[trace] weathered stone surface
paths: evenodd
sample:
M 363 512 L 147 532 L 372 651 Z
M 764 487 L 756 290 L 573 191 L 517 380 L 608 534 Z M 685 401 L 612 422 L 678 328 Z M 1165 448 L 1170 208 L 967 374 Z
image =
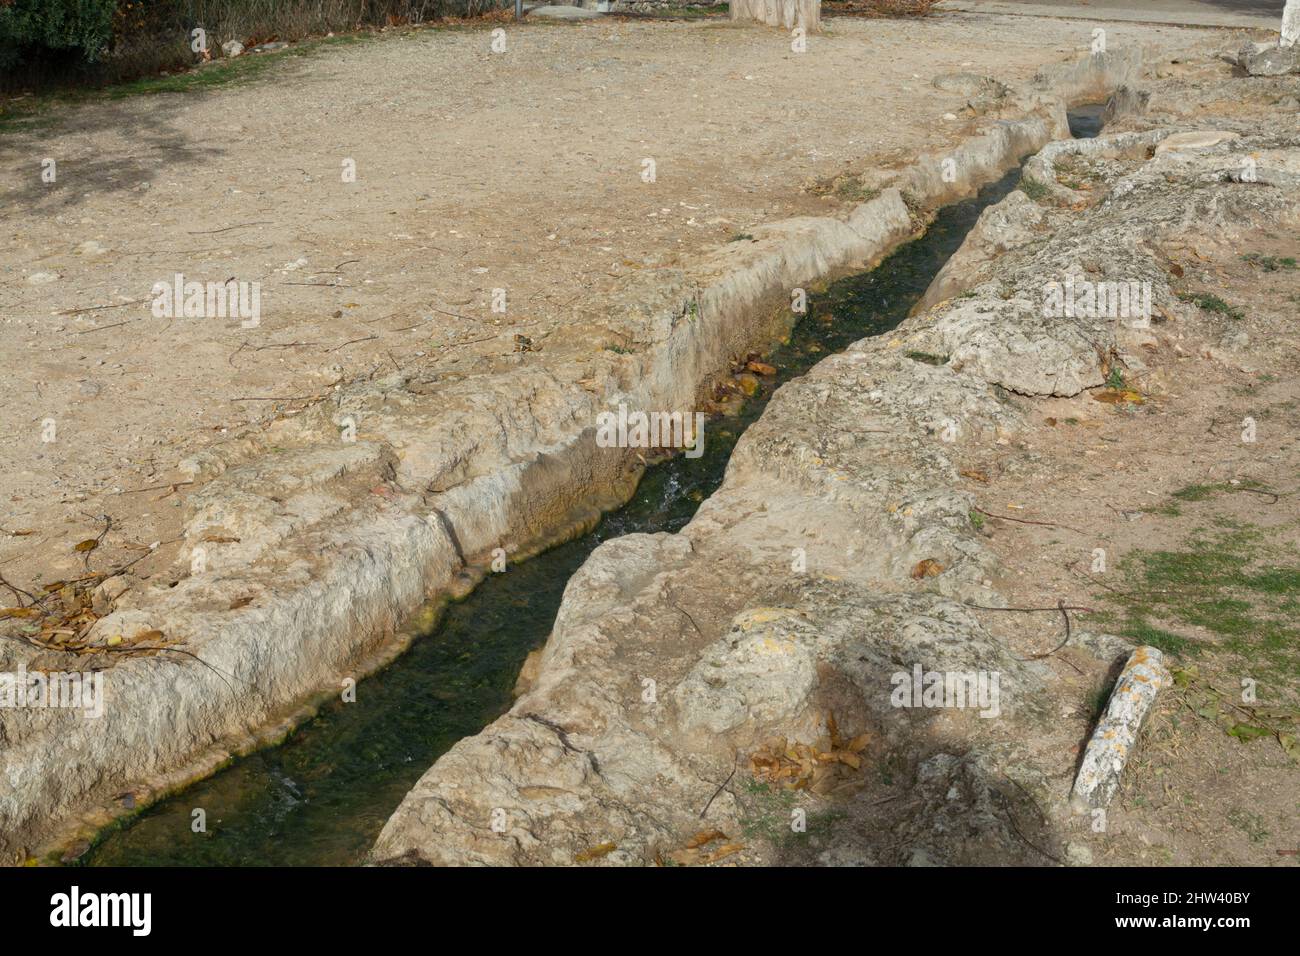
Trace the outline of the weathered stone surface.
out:
M 1071 395 L 1103 381 L 1106 361 L 1137 362 L 1147 332 L 1118 316 L 1059 315 L 1045 308 L 1045 286 L 1069 278 L 1150 283 L 1153 310 L 1180 308 L 1154 250 L 1161 235 L 1190 221 L 1225 230 L 1276 222 L 1279 197 L 1274 187 L 1247 189 L 1225 180 L 1224 170 L 1263 145 L 1246 135 L 1208 150 L 1148 153 L 1170 130 L 1153 130 L 1113 139 L 1082 155 L 1104 167 L 1104 180 L 1075 209 L 1017 195 L 987 215 L 950 274 L 976 282 L 886 335 L 863 340 L 782 387 L 738 443 L 722 485 L 678 535 L 634 535 L 602 544 L 573 578 L 527 694 L 482 733 L 460 742 L 425 774 L 384 828 L 371 855 L 378 862 L 537 864 L 574 862 L 585 848 L 612 841 L 608 863 L 654 862 L 703 828 L 743 829 L 742 806 L 724 784 L 768 738 L 808 743 L 824 733 L 827 712 L 841 725 L 907 751 L 911 789 L 919 798 L 880 827 L 850 834 L 826 863 L 1087 862 L 1054 841 L 1050 829 L 1025 835 L 1030 822 L 1067 814 L 1073 772 L 1046 745 L 1041 715 L 1060 712 L 1044 665 L 1011 653 L 969 608 L 1006 605 L 987 585 L 995 566 L 970 521 L 971 497 L 958 488 L 951 449 L 1016 436 L 1026 403 L 1005 395 Z M 941 712 L 898 705 L 891 693 L 917 663 L 927 670 L 999 675 L 998 707 Z M 1128 650 L 1120 638 L 1083 632 L 1071 641 L 1107 662 Z M 1033 160 L 1047 170 L 1066 147 L 1054 146 Z M 1272 162 L 1286 164 L 1300 148 L 1277 147 Z M 937 576 L 913 575 L 919 561 L 940 567 Z M 489 823 L 495 812 L 507 828 L 494 833 Z
M 952 72 L 936 75 L 932 81 L 932 85 L 941 90 L 958 93 L 968 96 L 976 96 L 990 93 L 1000 97 L 1010 92 L 1007 86 L 994 78 L 966 72 Z
M 1071 805 L 1080 811 L 1108 806 L 1118 789 L 1126 763 L 1134 748 L 1140 731 L 1154 704 L 1159 691 L 1170 684 L 1171 679 L 1159 649 L 1145 646 L 1136 649 L 1125 665 L 1111 694 L 1106 712 L 1098 723 L 1082 759 L 1071 797 Z
M 731 20 L 741 22 L 755 22 L 788 30 L 799 27 L 809 32 L 820 31 L 820 0 L 730 0 L 728 6 Z
M 1252 44 L 1243 48 L 1238 57 L 1239 64 L 1250 76 L 1279 76 L 1300 72 L 1300 53 L 1295 45 L 1285 47 L 1274 45 L 1263 46 Z
M 1239 139 L 1240 133 L 1229 131 L 1204 130 L 1206 131 L 1191 131 L 1172 134 L 1159 142 L 1154 150 L 1158 154 L 1163 153 L 1209 149 Z
M 607 329 L 611 344 L 636 346 L 632 352 L 582 348 L 580 356 L 471 379 L 417 380 L 401 374 L 343 386 L 298 416 L 243 430 L 184 465 L 200 489 L 183 528 L 187 550 L 167 580 L 123 592 L 91 633 L 97 642 L 158 630 L 200 659 L 161 669 L 148 660 L 122 657 L 105 677 L 111 707 L 94 726 L 65 711 L 0 714 L 6 773 L 0 779 L 0 850 L 40 844 L 81 812 L 99 811 L 115 793 L 132 788 L 142 803 L 274 735 L 309 712 L 313 700 L 383 665 L 411 639 L 401 625 L 427 598 L 466 587 L 495 546 L 525 557 L 627 498 L 641 467 L 627 450 L 595 447 L 595 413 L 623 402 L 633 409 L 691 409 L 699 390 L 728 370 L 733 357 L 767 345 L 784 331 L 789 291 L 835 271 L 869 266 L 915 228 L 906 200 L 919 210 L 968 192 L 1044 142 L 1062 124 L 1063 104 L 1044 93 L 1031 105 L 1040 115 L 999 125 L 969 146 L 955 183 L 939 179 L 935 169 L 902 171 L 896 185 L 841 217 L 807 217 L 755 229 L 756 242 L 728 244 L 687 269 L 642 270 L 607 297 L 584 305 L 580 330 Z M 907 570 L 920 559 L 940 558 L 948 569 L 925 586 L 943 599 L 981 594 L 986 555 L 962 528 L 968 520 L 962 496 L 936 485 L 900 497 L 883 477 L 857 490 L 836 479 L 837 522 L 860 525 L 856 548 L 889 540 L 887 574 L 911 590 Z M 935 438 L 946 417 L 960 413 L 972 429 L 995 429 L 1014 419 L 970 379 L 950 380 L 934 369 L 935 388 L 918 434 L 910 417 L 895 437 L 922 473 L 951 470 Z M 879 364 L 881 413 L 916 412 L 909 361 L 895 354 Z M 870 431 L 822 454 L 872 455 L 886 443 Z M 535 756 L 556 734 L 528 718 L 521 752 Z M 534 689 L 520 701 L 536 701 L 555 680 L 547 654 Z M 818 468 L 797 476 L 802 485 L 831 488 L 828 473 Z M 662 826 L 612 809 L 613 816 L 654 835 Z M 566 356 L 562 332 L 547 340 L 547 354 Z M 658 754 L 659 765 L 685 775 L 678 765 L 673 754 Z M 930 613 L 904 604 L 894 617 Z M 578 702 L 593 714 L 601 695 Z
M 542 19 L 547 19 L 569 21 L 597 19 L 604 14 L 594 9 L 588 9 L 576 6 L 558 5 L 545 5 L 536 7 L 528 11 L 528 17 Z

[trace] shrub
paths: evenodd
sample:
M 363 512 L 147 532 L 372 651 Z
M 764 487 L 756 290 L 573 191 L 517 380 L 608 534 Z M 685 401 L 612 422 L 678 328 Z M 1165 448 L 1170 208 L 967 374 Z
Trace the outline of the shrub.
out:
M 94 62 L 100 57 L 111 39 L 116 0 L 0 0 L 0 69 L 8 69 L 32 53 L 73 54 L 85 62 Z
M 193 65 L 199 59 L 190 47 L 191 30 L 202 27 L 207 37 L 209 56 L 220 56 L 220 43 L 233 39 L 250 45 L 272 39 L 293 40 L 320 34 L 427 22 L 448 17 L 474 17 L 512 4 L 512 0 L 0 0 L 0 88 L 9 89 L 72 82 L 106 83 Z

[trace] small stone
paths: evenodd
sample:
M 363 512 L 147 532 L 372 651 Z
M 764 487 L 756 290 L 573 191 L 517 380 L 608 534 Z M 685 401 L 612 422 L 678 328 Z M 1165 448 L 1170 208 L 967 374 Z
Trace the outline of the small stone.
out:
M 1240 133 L 1226 131 L 1194 131 L 1172 134 L 1164 139 L 1156 146 L 1155 153 L 1160 154 L 1170 152 L 1205 149 L 1240 138 Z
M 1088 866 L 1093 864 L 1093 856 L 1091 851 L 1087 846 L 1080 844 L 1071 842 L 1066 844 L 1065 851 L 1066 860 L 1072 865 L 1081 866 Z
M 1238 63 L 1249 76 L 1277 76 L 1300 72 L 1300 46 L 1282 47 L 1270 44 L 1261 48 L 1260 44 L 1249 44 L 1238 53 Z
M 27 277 L 27 283 L 33 285 L 44 284 L 55 281 L 60 277 L 57 274 L 45 272 L 38 272 L 32 274 Z
M 242 43 L 236 40 L 230 40 L 225 42 L 221 46 L 221 50 L 226 57 L 237 57 L 243 54 L 245 49 Z

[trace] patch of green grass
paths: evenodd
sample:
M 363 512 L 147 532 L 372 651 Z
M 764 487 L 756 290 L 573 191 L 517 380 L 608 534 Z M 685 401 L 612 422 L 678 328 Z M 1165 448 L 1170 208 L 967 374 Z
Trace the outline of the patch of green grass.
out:
M 877 197 L 880 193 L 879 189 L 867 186 L 856 176 L 845 176 L 837 181 L 834 190 L 834 195 L 841 200 L 857 202 L 865 202 Z
M 1191 655 L 1206 650 L 1218 650 L 1238 657 L 1248 674 L 1271 674 L 1291 685 L 1300 671 L 1300 628 L 1296 627 L 1294 614 L 1288 610 L 1300 597 L 1300 566 L 1290 562 L 1296 557 L 1275 547 L 1270 531 L 1224 519 L 1215 523 L 1216 529 L 1193 532 L 1179 550 L 1136 550 L 1125 556 L 1118 566 L 1124 585 L 1104 595 L 1118 610 L 1117 631 L 1126 638 L 1178 655 Z M 1202 501 L 1224 490 L 1240 490 L 1233 486 L 1191 485 L 1174 494 L 1182 501 Z M 1219 640 L 1209 647 L 1169 627 L 1180 624 L 1203 629 Z
M 1105 383 L 1106 387 L 1117 390 L 1122 390 L 1127 388 L 1127 384 L 1122 371 L 1118 366 L 1112 366 L 1106 378 Z
M 904 352 L 905 357 L 918 362 L 935 366 L 939 366 L 946 365 L 949 360 L 949 356 L 945 356 L 919 351 L 908 350 Z
M 1240 257 L 1245 261 L 1260 268 L 1264 271 L 1271 272 L 1282 270 L 1297 270 L 1297 260 L 1293 257 L 1281 257 L 1267 256 L 1256 253 L 1245 253 Z
M 1035 201 L 1040 201 L 1048 197 L 1050 193 L 1048 187 L 1044 184 L 1030 177 L 1022 175 L 1018 187 L 1026 196 Z
M 1238 492 L 1263 492 L 1271 494 L 1260 482 L 1249 480 L 1244 480 L 1236 483 L 1226 482 L 1207 484 L 1195 484 L 1189 485 L 1172 493 L 1172 497 L 1180 501 L 1191 502 L 1197 502 L 1206 500 L 1220 494 Z M 1240 526 L 1229 523 L 1220 526 Z
M 1152 626 L 1139 614 L 1131 614 L 1130 618 L 1119 628 L 1119 634 L 1136 644 L 1153 646 L 1164 652 L 1179 655 L 1195 654 L 1199 650 L 1193 642 L 1186 637 Z
M 317 54 L 331 48 L 365 42 L 382 36 L 375 32 L 360 32 L 298 42 L 282 50 L 258 54 L 248 53 L 236 58 L 220 58 L 200 68 L 164 75 L 150 76 L 93 90 L 65 90 L 8 101 L 0 112 L 0 134 L 30 131 L 46 128 L 58 119 L 57 108 L 114 101 L 130 97 L 166 93 L 199 93 L 239 83 L 249 82 L 290 61 Z
M 763 839 L 781 848 L 805 840 L 811 834 L 826 834 L 837 821 L 844 819 L 846 815 L 841 809 L 829 808 L 817 812 L 807 811 L 804 832 L 792 830 L 793 811 L 801 807 L 807 808 L 808 796 L 805 792 L 772 785 L 750 778 L 741 785 L 741 831 L 746 840 Z
M 745 233 L 737 233 L 730 237 L 727 242 L 753 241 L 755 237 L 751 234 Z
M 1189 293 L 1179 292 L 1178 297 L 1181 301 L 1193 303 L 1205 311 L 1223 315 L 1234 320 L 1242 320 L 1245 316 L 1241 311 L 1216 295 L 1209 293 Z
M 1252 843 L 1262 843 L 1269 837 L 1269 831 L 1265 828 L 1262 816 L 1246 810 L 1238 806 L 1227 813 L 1227 822 L 1247 836 Z

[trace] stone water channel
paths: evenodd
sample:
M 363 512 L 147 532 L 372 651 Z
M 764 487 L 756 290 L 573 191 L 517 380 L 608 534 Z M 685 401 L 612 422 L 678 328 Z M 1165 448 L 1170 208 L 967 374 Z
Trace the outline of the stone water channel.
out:
M 360 864 L 389 816 L 424 772 L 459 739 L 476 733 L 510 707 L 512 687 L 527 654 L 545 643 L 569 579 L 601 541 L 631 533 L 673 532 L 681 529 L 720 483 L 734 444 L 747 426 L 759 417 L 773 389 L 863 337 L 887 332 L 904 319 L 984 210 L 1014 189 L 1020 174 L 1017 168 L 973 197 L 942 209 L 925 235 L 900 247 L 872 271 L 844 278 L 810 299 L 808 312 L 767 360 L 780 370 L 734 417 L 714 419 L 705 426 L 704 455 L 694 460 L 679 456 L 648 469 L 632 500 L 580 537 L 484 580 L 465 600 L 449 605 L 437 624 L 392 665 L 357 685 L 355 703 L 333 702 L 277 746 L 248 756 L 110 829 L 77 862 L 99 866 L 323 866 Z M 1070 129 L 1076 137 L 1095 136 L 1101 127 L 1101 106 L 1084 106 L 1070 112 Z M 193 832 L 195 809 L 205 811 L 205 832 Z

